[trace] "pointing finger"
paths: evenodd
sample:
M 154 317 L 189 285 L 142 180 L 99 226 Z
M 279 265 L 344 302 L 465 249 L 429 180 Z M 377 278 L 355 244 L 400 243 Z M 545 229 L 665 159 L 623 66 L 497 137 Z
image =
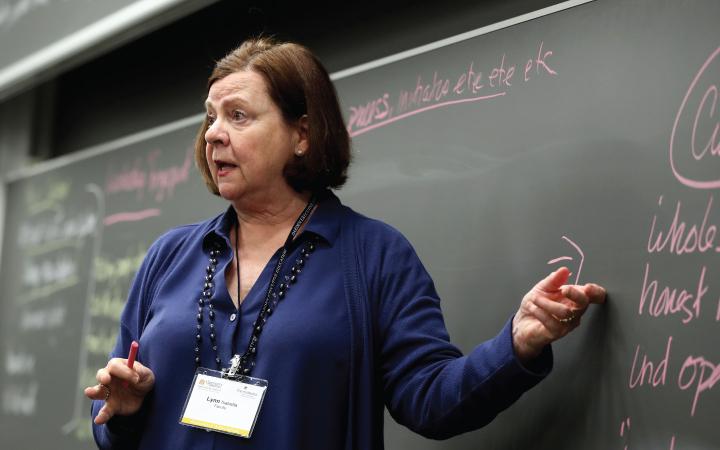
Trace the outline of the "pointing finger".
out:
M 536 284 L 535 288 L 545 292 L 557 292 L 567 281 L 570 275 L 569 269 L 565 267 L 562 267 L 551 273 L 545 278 Z

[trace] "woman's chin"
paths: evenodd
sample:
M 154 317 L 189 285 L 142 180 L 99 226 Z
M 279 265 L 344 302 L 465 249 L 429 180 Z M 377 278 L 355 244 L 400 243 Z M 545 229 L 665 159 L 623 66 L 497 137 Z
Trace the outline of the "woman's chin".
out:
M 228 201 L 233 201 L 239 199 L 242 195 L 242 190 L 235 186 L 229 184 L 221 183 L 218 187 L 220 197 Z

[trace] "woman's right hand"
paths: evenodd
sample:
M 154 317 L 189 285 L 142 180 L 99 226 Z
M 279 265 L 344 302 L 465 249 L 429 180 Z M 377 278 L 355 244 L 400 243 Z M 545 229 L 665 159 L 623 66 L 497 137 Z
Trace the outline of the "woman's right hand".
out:
M 98 425 L 106 423 L 115 415 L 130 415 L 138 412 L 146 395 L 152 390 L 155 380 L 153 372 L 139 362 L 135 362 L 132 369 L 127 366 L 127 360 L 123 358 L 112 358 L 104 368 L 98 370 L 96 377 L 99 384 L 85 388 L 84 393 L 87 397 L 93 400 L 104 400 L 105 403 L 98 413 L 94 421 Z

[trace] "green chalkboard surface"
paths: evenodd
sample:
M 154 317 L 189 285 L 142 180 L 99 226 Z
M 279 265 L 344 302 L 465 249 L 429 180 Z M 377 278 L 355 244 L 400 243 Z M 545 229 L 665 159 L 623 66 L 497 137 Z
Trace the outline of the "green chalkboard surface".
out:
M 111 146 L 112 151 L 103 151 L 55 169 L 20 179 L 9 184 L 6 230 L 3 248 L 2 296 L 3 370 L 0 379 L 3 393 L 0 432 L 9 448 L 93 448 L 88 418 L 89 402 L 82 396 L 82 387 L 94 384 L 96 370 L 104 366 L 118 330 L 118 321 L 132 277 L 153 240 L 172 225 L 201 220 L 223 208 L 223 203 L 207 192 L 194 166 L 192 144 L 200 119 L 192 118 Z
M 588 312 L 579 331 L 555 345 L 554 373 L 484 429 L 441 442 L 425 440 L 387 420 L 387 449 L 720 449 L 720 355 L 719 206 L 714 197 L 720 185 L 720 93 L 720 3 L 715 1 L 597 0 L 377 64 L 334 76 L 356 154 L 349 184 L 339 193 L 345 204 L 396 226 L 411 240 L 437 284 L 451 338 L 465 351 L 496 333 L 534 282 L 559 265 L 571 267 L 574 282 L 599 282 L 609 289 L 609 302 Z M 225 206 L 206 192 L 189 157 L 198 118 L 108 146 L 114 148 L 9 181 L 0 291 L 2 346 L 0 433 L 11 448 L 90 448 L 88 406 L 79 389 L 94 378 L 112 345 L 128 284 L 148 245 L 166 228 L 212 216 Z

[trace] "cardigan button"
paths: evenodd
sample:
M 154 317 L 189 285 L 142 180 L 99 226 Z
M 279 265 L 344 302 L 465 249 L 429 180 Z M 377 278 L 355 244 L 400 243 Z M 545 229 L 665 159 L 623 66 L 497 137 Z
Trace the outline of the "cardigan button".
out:
M 230 319 L 231 322 L 234 322 L 237 317 L 238 316 L 234 313 L 232 313 L 229 319 Z

